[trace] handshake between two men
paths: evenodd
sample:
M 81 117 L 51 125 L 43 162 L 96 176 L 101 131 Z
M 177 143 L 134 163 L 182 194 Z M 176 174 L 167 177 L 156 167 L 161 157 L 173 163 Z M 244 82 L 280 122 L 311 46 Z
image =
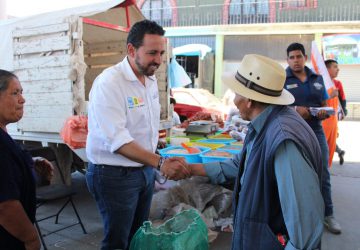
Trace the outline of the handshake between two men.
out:
M 188 178 L 194 175 L 203 176 L 207 175 L 206 174 L 202 164 L 188 164 L 185 159 L 186 158 L 180 157 L 172 157 L 170 158 L 166 158 L 163 164 L 161 164 L 160 171 L 166 178 L 173 180 L 179 180 L 183 179 Z

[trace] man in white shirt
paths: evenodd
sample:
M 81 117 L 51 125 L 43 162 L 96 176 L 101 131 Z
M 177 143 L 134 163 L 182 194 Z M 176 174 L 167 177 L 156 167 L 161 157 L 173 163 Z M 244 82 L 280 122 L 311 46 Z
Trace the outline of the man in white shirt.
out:
M 153 168 L 157 168 L 168 175 L 177 172 L 185 176 L 189 174 L 186 169 L 182 159 L 165 159 L 154 153 L 157 147 L 160 118 L 160 107 L 157 81 L 154 75 L 161 63 L 165 48 L 164 29 L 153 21 L 144 20 L 134 24 L 129 33 L 127 41 L 127 57 L 118 64 L 104 70 L 94 81 L 89 97 L 88 123 L 89 129 L 87 140 L 86 151 L 89 162 L 86 178 L 88 187 L 96 201 L 103 219 L 104 229 L 104 236 L 101 249 L 127 249 L 132 237 L 136 231 L 148 217 L 152 198 L 155 174 Z

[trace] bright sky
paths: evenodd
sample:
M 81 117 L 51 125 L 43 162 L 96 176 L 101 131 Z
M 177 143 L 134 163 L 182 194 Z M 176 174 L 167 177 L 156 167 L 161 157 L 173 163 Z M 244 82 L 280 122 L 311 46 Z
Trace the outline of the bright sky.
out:
M 1 1 L 6 1 L 7 15 L 19 17 L 32 15 L 46 12 L 69 8 L 96 3 L 107 1 L 105 0 L 0 0 Z

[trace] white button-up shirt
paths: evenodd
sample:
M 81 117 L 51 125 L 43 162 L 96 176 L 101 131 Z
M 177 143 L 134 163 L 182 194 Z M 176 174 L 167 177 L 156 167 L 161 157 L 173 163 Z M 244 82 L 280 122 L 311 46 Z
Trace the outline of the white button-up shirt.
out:
M 86 148 L 87 157 L 89 161 L 95 164 L 102 164 L 118 166 L 132 166 L 137 167 L 143 165 L 114 152 L 125 144 L 134 141 L 148 151 L 155 152 L 158 141 L 160 120 L 160 105 L 158 88 L 155 76 L 145 77 L 145 87 L 136 77 L 126 57 L 123 61 L 112 67 L 105 69 L 95 80 L 89 95 L 88 116 L 88 132 Z

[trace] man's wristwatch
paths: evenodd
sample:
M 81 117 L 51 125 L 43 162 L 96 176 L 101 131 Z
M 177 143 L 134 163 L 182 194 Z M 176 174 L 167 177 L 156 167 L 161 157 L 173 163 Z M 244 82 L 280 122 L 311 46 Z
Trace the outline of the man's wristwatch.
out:
M 166 157 L 163 157 L 161 155 L 158 163 L 157 170 L 159 170 L 160 171 L 162 167 L 166 160 Z

